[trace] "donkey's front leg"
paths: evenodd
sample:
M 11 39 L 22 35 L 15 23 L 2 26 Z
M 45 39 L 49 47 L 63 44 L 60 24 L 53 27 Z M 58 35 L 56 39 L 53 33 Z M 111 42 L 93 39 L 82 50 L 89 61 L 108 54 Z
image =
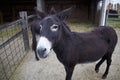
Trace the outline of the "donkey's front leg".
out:
M 66 76 L 66 80 L 71 80 L 72 74 L 73 74 L 74 66 L 65 66 Z
M 39 59 L 37 55 L 36 48 L 36 42 L 33 41 L 33 44 L 32 44 L 35 55 L 35 58 L 38 62 Z
M 32 49 L 33 49 L 35 53 L 35 57 L 38 62 L 39 59 L 37 55 L 36 49 L 37 43 L 35 34 L 32 30 Z

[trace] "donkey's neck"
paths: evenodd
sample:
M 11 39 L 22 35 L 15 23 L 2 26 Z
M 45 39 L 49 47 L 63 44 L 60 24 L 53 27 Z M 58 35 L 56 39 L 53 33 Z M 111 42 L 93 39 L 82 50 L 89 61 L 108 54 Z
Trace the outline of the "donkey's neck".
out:
M 71 31 L 67 24 L 63 21 L 62 23 L 61 21 L 61 26 L 62 24 L 61 28 L 61 30 L 62 28 L 61 33 L 59 41 L 55 44 L 55 49 L 58 48 L 56 49 L 60 48 L 61 49 L 65 47 L 66 44 L 67 46 L 67 42 L 70 40 L 72 32 Z
M 57 57 L 59 60 L 59 61 L 63 63 L 65 58 L 63 57 L 65 56 L 63 56 L 66 51 L 66 49 L 68 46 L 68 39 L 62 38 L 53 48 L 54 52 L 55 52 Z
M 71 41 L 71 35 L 72 37 L 71 33 L 72 34 L 70 30 L 66 29 L 68 30 L 67 32 L 65 28 L 64 31 L 63 31 L 61 36 L 62 36 L 60 40 L 57 42 L 53 48 L 53 49 L 56 54 L 58 59 L 62 62 L 62 60 L 64 59 L 63 56 L 64 58 L 63 54 L 66 52 L 67 48 L 69 45 Z M 67 27 L 66 26 L 66 28 L 67 28 Z
M 61 36 L 63 37 L 57 42 L 53 48 L 53 49 L 57 49 L 56 48 L 61 50 L 67 46 L 70 39 L 70 34 L 68 37 L 68 34 L 66 38 L 66 35 L 63 35 L 65 36 Z

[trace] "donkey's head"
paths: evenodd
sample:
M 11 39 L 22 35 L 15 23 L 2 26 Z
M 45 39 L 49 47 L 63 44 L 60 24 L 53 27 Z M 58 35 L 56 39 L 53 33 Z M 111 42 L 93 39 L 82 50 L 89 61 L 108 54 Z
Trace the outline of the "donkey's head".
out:
M 47 15 L 43 12 L 39 11 L 36 9 L 38 19 L 39 17 L 40 19 L 39 23 L 40 31 L 39 29 L 40 33 L 40 38 L 37 44 L 37 48 L 36 50 L 38 55 L 42 58 L 43 58 L 47 57 L 49 53 L 52 48 L 57 42 L 58 41 L 60 40 L 62 32 L 62 27 L 64 26 L 63 22 L 70 14 L 73 8 L 72 6 L 71 8 L 69 8 L 65 10 L 61 11 L 63 12 L 55 13 L 55 11 L 52 7 L 50 14 Z

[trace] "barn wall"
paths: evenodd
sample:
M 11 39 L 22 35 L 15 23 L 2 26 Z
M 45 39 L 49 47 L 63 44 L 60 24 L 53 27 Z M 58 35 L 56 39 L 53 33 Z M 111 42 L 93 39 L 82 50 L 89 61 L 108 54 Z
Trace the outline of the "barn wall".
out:
M 76 9 L 73 12 L 69 19 L 69 20 L 73 20 L 73 19 L 81 22 L 82 21 L 93 21 L 94 23 L 95 17 L 95 13 L 96 15 L 95 11 L 96 7 L 96 2 L 99 0 L 44 0 L 45 2 L 45 8 L 47 11 L 48 13 L 49 11 L 50 10 L 52 6 L 54 6 L 57 12 L 58 12 L 65 9 L 70 7 L 74 5 L 76 5 Z M 32 14 L 34 13 L 34 9 L 33 9 L 36 5 L 36 0 L 12 0 L 8 1 L 10 0 L 6 1 L 3 2 L 5 3 L 2 3 L 0 1 L 0 11 L 3 15 L 3 21 L 9 21 L 16 20 L 19 16 L 19 11 L 28 11 L 28 14 Z
M 75 9 L 72 13 L 72 14 L 69 19 L 70 19 L 74 20 L 72 19 L 82 21 L 87 21 L 88 19 L 88 8 L 89 10 L 88 5 L 83 4 L 83 1 L 81 4 L 80 1 L 74 1 L 76 0 L 68 1 L 64 1 L 60 0 L 62 1 L 57 2 L 59 1 L 46 1 L 45 4 L 46 10 L 49 10 L 50 10 L 53 5 L 58 13 L 60 11 L 66 9 L 74 5 L 77 7 Z M 46 11 L 48 12 L 50 11 Z
M 3 22 L 10 22 L 19 18 L 19 11 L 28 11 L 28 14 L 33 14 L 34 12 L 33 8 L 37 5 L 36 4 L 35 0 L 27 1 L 23 1 L 22 3 L 22 0 L 11 0 L 5 1 L 7 0 L 3 1 L 0 1 L 0 11 L 2 15 L 2 19 L 0 16 L 1 20 L 0 21 L 3 20 Z

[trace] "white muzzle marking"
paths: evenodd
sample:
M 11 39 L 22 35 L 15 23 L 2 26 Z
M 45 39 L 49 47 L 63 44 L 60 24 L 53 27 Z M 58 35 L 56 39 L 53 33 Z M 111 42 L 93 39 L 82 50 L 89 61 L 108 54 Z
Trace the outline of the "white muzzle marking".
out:
M 43 57 L 49 56 L 48 55 L 52 46 L 52 43 L 45 37 L 41 36 L 38 42 L 37 46 L 37 50 L 46 49 L 44 53 L 43 55 L 42 53 Z M 38 54 L 39 54 L 39 53 L 38 52 Z

